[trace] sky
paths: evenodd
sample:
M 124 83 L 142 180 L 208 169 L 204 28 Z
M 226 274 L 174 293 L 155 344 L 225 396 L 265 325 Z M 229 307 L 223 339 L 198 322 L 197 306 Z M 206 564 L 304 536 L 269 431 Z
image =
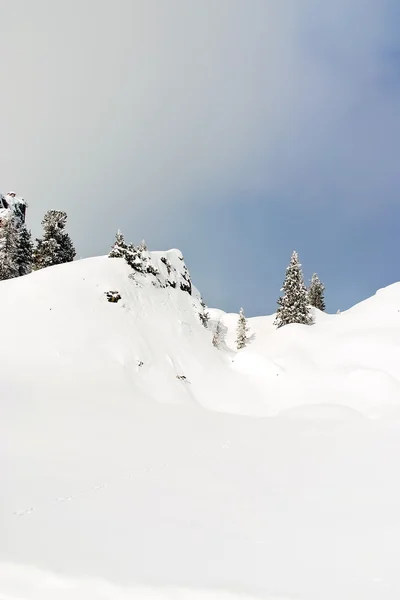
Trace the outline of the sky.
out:
M 298 250 L 307 281 L 315 270 L 325 283 L 328 312 L 345 309 L 400 279 L 399 244 L 400 212 L 400 8 L 398 0 L 115 0 L 2 0 L 0 7 L 0 34 L 2 39 L 0 113 L 0 191 L 14 191 L 29 202 L 27 222 L 35 236 L 40 235 L 40 223 L 46 209 L 62 209 L 68 213 L 69 230 L 80 258 L 107 253 L 119 227 L 129 243 L 145 239 L 150 249 L 180 248 L 195 282 L 208 305 L 236 313 L 242 305 L 249 316 L 273 313 L 292 250 Z

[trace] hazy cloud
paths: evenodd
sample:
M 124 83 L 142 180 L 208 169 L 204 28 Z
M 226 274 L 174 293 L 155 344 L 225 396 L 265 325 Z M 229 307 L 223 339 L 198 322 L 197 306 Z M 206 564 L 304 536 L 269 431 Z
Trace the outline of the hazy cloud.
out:
M 399 59 L 396 35 L 396 2 L 389 0 L 339 0 L 330 3 L 314 0 L 76 0 L 54 2 L 50 0 L 4 0 L 0 10 L 0 29 L 2 42 L 0 114 L 1 166 L 0 190 L 14 189 L 30 201 L 30 219 L 36 227 L 44 210 L 53 206 L 67 209 L 80 254 L 103 252 L 117 225 L 138 238 L 151 219 L 155 241 L 165 228 L 182 227 L 182 219 L 211 202 L 231 202 L 233 197 L 263 197 L 265 203 L 278 201 L 285 207 L 298 202 L 312 209 L 333 201 L 344 211 L 374 210 L 383 203 L 391 203 L 400 190 L 397 159 L 400 148 Z M 91 222 L 88 239 L 83 235 Z

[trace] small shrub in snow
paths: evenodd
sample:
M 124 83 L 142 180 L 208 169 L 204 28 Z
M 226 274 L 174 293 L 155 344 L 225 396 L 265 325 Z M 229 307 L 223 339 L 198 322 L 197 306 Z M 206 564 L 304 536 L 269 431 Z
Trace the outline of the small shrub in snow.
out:
M 201 300 L 202 312 L 199 313 L 199 318 L 202 324 L 205 328 L 208 328 L 208 325 L 210 317 L 209 312 L 205 309 L 207 308 L 205 303 L 204 302 L 202 298 Z
M 166 265 L 168 275 L 170 275 L 172 271 L 172 266 L 169 260 L 165 257 L 161 257 L 161 262 Z
M 191 296 L 192 292 L 192 285 L 190 275 L 186 265 L 185 266 L 184 264 L 182 274 L 181 272 L 182 277 L 182 281 L 180 282 L 180 286 L 181 290 L 186 292 L 190 294 Z M 179 259 L 183 261 L 183 258 L 179 257 Z
M 243 308 L 241 308 L 239 313 L 239 317 L 237 327 L 237 333 L 236 344 L 238 350 L 243 349 L 247 344 L 249 340 L 248 335 L 249 329 L 247 325 L 247 320 L 244 314 Z
M 105 292 L 107 299 L 110 303 L 117 303 L 121 298 L 121 296 L 118 291 L 107 291 L 109 292 Z
M 281 290 L 283 294 L 278 300 L 278 307 L 274 323 L 278 329 L 285 325 L 295 323 L 311 325 L 312 323 L 306 288 L 304 284 L 304 280 L 297 252 L 293 251 L 291 260 L 286 270 L 286 277 Z
M 153 264 L 150 260 L 149 260 L 147 264 L 146 272 L 151 275 L 156 276 L 159 274 L 159 270 Z
M 316 273 L 314 273 L 311 280 L 308 292 L 308 301 L 310 305 L 322 311 L 325 311 L 325 304 L 324 293 L 325 287 L 318 277 Z
M 179 380 L 184 381 L 188 381 L 185 375 L 178 375 L 175 377 Z

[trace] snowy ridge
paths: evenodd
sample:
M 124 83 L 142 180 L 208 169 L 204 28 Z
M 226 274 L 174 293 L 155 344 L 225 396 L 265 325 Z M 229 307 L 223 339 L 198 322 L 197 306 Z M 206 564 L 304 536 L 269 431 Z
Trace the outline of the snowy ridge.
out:
M 238 316 L 211 309 L 208 331 L 200 324 L 199 314 L 202 310 L 200 294 L 190 283 L 190 278 L 180 251 L 151 252 L 151 260 L 158 273 L 154 275 L 135 273 L 122 259 L 94 258 L 42 270 L 26 277 L 1 283 L 0 312 L 8 318 L 3 324 L 0 357 L 4 366 L 3 385 L 25 397 L 37 381 L 42 382 L 50 367 L 61 389 L 64 383 L 77 394 L 84 388 L 89 396 L 96 392 L 100 383 L 105 396 L 118 389 L 118 396 L 127 400 L 149 398 L 157 402 L 192 403 L 213 410 L 239 414 L 271 416 L 296 406 L 315 404 L 338 405 L 351 408 L 366 416 L 377 417 L 400 404 L 400 373 L 398 367 L 400 352 L 400 284 L 393 285 L 348 311 L 338 315 L 327 315 L 314 309 L 315 326 L 290 325 L 277 330 L 273 325 L 273 316 L 249 319 L 250 344 L 238 353 L 235 344 L 236 329 Z M 223 343 L 218 351 L 211 344 L 212 334 L 218 322 L 223 328 Z M 117 290 L 123 299 L 117 304 L 107 303 L 105 293 L 111 290 Z M 15 364 L 21 365 L 23 378 L 15 381 Z M 71 369 L 77 374 L 71 383 Z M 14 336 L 17 322 L 20 334 Z M 35 394 L 43 391 L 35 385 Z M 182 290 L 187 288 L 189 281 L 191 293 Z

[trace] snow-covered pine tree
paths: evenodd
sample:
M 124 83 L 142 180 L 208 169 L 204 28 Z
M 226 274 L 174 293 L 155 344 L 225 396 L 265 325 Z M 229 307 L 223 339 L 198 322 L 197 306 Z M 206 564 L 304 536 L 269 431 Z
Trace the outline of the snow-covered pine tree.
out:
M 247 346 L 248 340 L 248 335 L 249 330 L 246 317 L 245 317 L 243 308 L 241 308 L 239 313 L 239 317 L 237 327 L 237 333 L 236 344 L 238 350 L 242 349 Z
M 116 238 L 114 243 L 109 253 L 109 258 L 124 258 L 127 249 L 127 245 L 124 239 L 123 233 L 119 230 L 118 230 L 115 237 Z
M 147 272 L 147 262 L 148 258 L 146 254 L 140 246 L 136 246 L 133 244 L 128 244 L 125 254 L 125 259 L 129 266 L 130 266 L 136 271 L 143 274 Z
M 24 224 L 19 230 L 19 238 L 17 252 L 17 258 L 18 272 L 19 276 L 22 276 L 28 274 L 32 271 L 33 251 L 33 246 L 31 233 Z
M 42 238 L 36 240 L 36 245 L 33 256 L 33 269 L 39 269 L 73 261 L 76 254 L 75 249 L 69 235 L 65 230 L 67 215 L 64 211 L 50 210 L 45 215 L 42 224 L 44 232 Z
M 283 294 L 278 300 L 278 307 L 274 324 L 278 328 L 288 324 L 296 323 L 310 325 L 312 324 L 312 318 L 310 312 L 310 308 L 308 304 L 307 291 L 305 285 L 302 271 L 297 252 L 293 251 L 291 260 L 286 270 L 286 277 L 281 290 Z
M 125 259 L 129 266 L 137 272 L 143 274 L 150 274 L 156 277 L 159 273 L 158 268 L 154 264 L 150 253 L 144 240 L 139 245 L 129 244 L 124 252 Z M 153 285 L 157 286 L 160 282 L 153 281 Z
M 221 344 L 223 341 L 224 334 L 222 326 L 219 320 L 218 322 L 214 332 L 212 340 L 212 343 L 214 347 L 219 348 Z
M 325 304 L 324 293 L 325 287 L 318 277 L 316 273 L 314 273 L 311 279 L 310 285 L 308 291 L 308 301 L 310 305 L 322 311 L 325 311 Z
M 18 251 L 20 235 L 19 228 L 12 214 L 11 214 L 2 219 L 2 224 L 0 228 L 0 280 L 5 280 L 20 276 L 19 275 L 18 262 Z

